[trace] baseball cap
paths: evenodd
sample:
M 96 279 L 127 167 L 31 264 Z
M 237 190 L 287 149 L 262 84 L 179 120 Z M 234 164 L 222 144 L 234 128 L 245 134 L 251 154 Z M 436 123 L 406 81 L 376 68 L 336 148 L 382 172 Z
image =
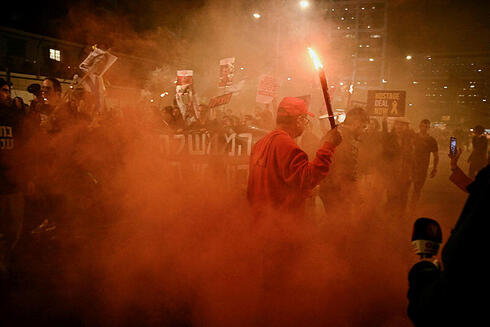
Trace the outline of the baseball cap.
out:
M 305 101 L 301 99 L 294 97 L 284 97 L 279 104 L 277 114 L 279 116 L 297 116 L 305 114 L 309 115 L 314 117 L 314 114 L 308 111 Z

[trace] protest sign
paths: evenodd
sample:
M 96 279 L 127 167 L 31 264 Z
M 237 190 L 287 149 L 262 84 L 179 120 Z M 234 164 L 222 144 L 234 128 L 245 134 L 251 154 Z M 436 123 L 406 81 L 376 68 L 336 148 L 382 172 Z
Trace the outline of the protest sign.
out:
M 179 87 L 181 87 L 180 89 L 184 89 L 182 87 L 185 86 L 189 85 L 193 83 L 193 71 L 191 70 L 181 70 L 177 71 L 177 84 L 176 82 L 177 88 L 177 92 L 178 90 L 179 92 Z
M 165 169 L 171 174 L 183 181 L 194 181 L 200 178 L 208 177 L 219 171 L 217 178 L 225 178 L 226 182 L 226 187 L 233 189 L 237 187 L 246 187 L 248 179 L 249 159 L 253 144 L 257 141 L 257 137 L 250 133 L 226 133 L 223 135 L 220 133 L 189 133 L 187 134 L 161 134 L 158 139 L 159 149 L 159 154 L 166 157 L 168 165 Z
M 245 132 L 243 133 L 235 133 L 220 135 L 224 137 L 217 137 L 221 134 L 215 133 L 195 133 L 160 135 L 159 141 L 160 143 L 160 150 L 166 155 L 173 158 L 178 158 L 183 155 L 202 156 L 216 156 L 221 155 L 231 157 L 250 156 L 251 152 L 252 146 L 257 140 L 252 133 Z
M 211 98 L 209 104 L 209 108 L 212 108 L 228 104 L 230 101 L 233 93 L 226 93 L 226 94 L 218 96 Z
M 95 48 L 88 56 L 79 66 L 82 71 L 89 74 L 93 74 L 97 76 L 102 76 L 114 63 L 118 58 L 106 51 L 100 50 L 102 49 Z
M 218 87 L 222 88 L 231 86 L 233 82 L 234 70 L 234 66 L 235 58 L 225 58 L 221 60 L 220 61 L 220 73 Z
M 259 83 L 256 98 L 256 102 L 261 103 L 267 104 L 271 103 L 273 99 L 277 96 L 277 92 L 279 87 L 277 80 L 272 76 L 268 75 L 261 75 L 259 78 Z
M 381 90 L 369 90 L 366 109 L 367 109 L 369 115 L 375 116 L 379 116 L 386 115 L 390 117 L 403 117 L 405 114 L 405 103 L 406 93 L 405 91 Z
M 185 120 L 193 116 L 197 118 L 197 104 L 193 90 L 193 70 L 179 70 L 177 72 L 176 95 L 175 94 L 177 104 Z

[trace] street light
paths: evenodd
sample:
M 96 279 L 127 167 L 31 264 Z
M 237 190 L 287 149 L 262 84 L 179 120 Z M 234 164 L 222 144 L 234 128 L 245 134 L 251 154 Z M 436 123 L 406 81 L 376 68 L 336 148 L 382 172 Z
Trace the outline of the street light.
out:
M 406 58 L 407 60 L 411 60 L 412 58 L 412 56 L 411 55 L 407 55 Z
M 304 9 L 308 8 L 310 4 L 309 3 L 308 1 L 304 0 L 302 1 L 300 1 L 299 4 L 302 9 Z
M 253 13 L 253 17 L 256 19 L 260 19 L 261 17 L 261 15 L 260 14 L 256 12 L 257 13 Z

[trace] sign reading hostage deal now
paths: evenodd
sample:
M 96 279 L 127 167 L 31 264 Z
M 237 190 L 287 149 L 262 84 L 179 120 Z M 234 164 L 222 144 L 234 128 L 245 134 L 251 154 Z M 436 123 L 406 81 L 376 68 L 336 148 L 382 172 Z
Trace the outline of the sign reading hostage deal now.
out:
M 390 117 L 401 117 L 405 116 L 405 107 L 406 91 L 378 90 L 369 90 L 366 108 L 369 115 L 376 116 L 381 116 L 385 114 Z

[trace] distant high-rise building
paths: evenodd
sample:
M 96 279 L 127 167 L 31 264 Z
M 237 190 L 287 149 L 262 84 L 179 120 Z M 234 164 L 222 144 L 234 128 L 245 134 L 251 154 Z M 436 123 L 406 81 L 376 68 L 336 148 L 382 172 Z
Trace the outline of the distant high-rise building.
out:
M 490 53 L 477 52 L 477 53 L 465 52 L 467 53 L 442 53 L 422 54 L 414 54 L 410 64 L 409 79 L 407 87 L 409 91 L 409 97 L 416 99 L 416 104 L 426 107 L 438 119 L 456 122 L 462 119 L 483 117 L 479 114 L 490 115 Z
M 387 23 L 387 0 L 368 1 L 364 0 L 347 0 L 340 1 L 330 0 L 323 2 L 323 10 L 328 26 L 326 34 L 330 48 L 345 56 L 339 76 L 339 82 L 348 86 L 352 84 L 355 90 L 365 90 L 380 87 L 385 79 L 386 61 Z

